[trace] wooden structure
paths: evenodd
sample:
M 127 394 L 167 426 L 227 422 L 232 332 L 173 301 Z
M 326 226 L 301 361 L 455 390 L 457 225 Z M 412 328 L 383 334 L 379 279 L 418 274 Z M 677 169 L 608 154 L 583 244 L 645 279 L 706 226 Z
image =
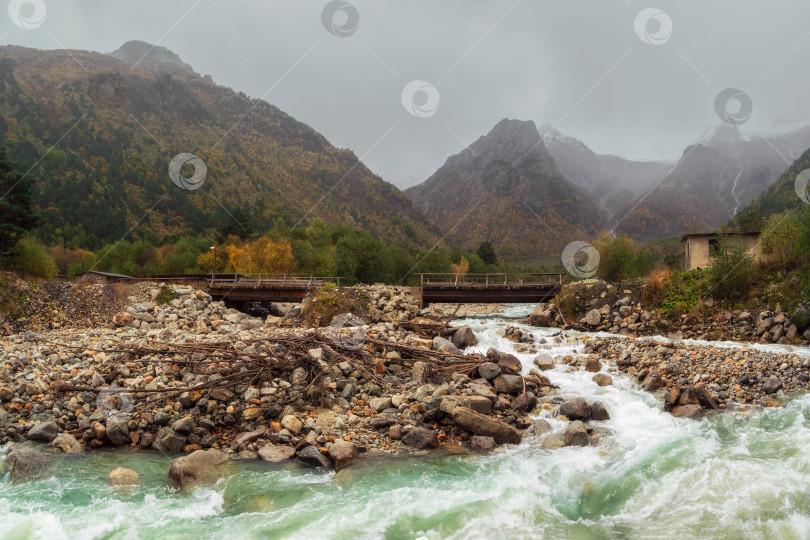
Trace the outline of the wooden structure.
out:
M 491 273 L 487 274 L 421 274 L 422 307 L 435 303 L 534 303 L 547 302 L 557 294 L 562 284 L 563 274 L 529 274 L 511 275 L 503 273 Z

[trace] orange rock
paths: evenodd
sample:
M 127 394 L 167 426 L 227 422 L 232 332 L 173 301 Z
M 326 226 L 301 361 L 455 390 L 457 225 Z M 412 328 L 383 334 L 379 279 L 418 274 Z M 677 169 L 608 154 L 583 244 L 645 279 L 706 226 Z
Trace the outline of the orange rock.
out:
M 328 455 L 328 448 L 324 447 L 322 447 L 319 449 L 322 454 L 327 455 Z
M 443 443 L 448 440 L 448 436 L 444 433 L 440 433 L 437 437 L 438 440 Z
M 347 435 L 343 437 L 343 440 L 351 442 L 349 441 L 351 441 L 351 437 Z
M 143 382 L 146 384 L 147 384 L 151 383 L 154 379 L 154 377 L 152 376 L 148 376 L 144 378 Z
M 270 423 L 271 428 L 277 433 L 281 431 L 282 429 L 282 425 L 279 421 L 274 421 Z

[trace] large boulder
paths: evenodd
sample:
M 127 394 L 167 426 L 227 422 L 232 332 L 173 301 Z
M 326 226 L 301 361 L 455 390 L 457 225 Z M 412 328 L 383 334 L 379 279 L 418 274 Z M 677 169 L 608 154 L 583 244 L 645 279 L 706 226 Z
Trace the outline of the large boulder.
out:
M 41 478 L 50 469 L 50 464 L 43 454 L 35 450 L 29 449 L 21 449 L 19 450 L 12 450 L 8 455 L 5 462 L 5 467 L 9 474 L 9 478 L 12 483 L 19 483 Z
M 653 392 L 660 389 L 664 386 L 664 382 L 659 373 L 655 371 L 651 371 L 645 378 L 642 383 L 642 387 L 645 391 L 649 392 Z
M 502 393 L 517 394 L 523 392 L 524 386 L 523 377 L 519 375 L 502 374 L 494 379 L 493 384 L 496 390 L 497 391 Z
M 314 446 L 308 446 L 298 451 L 297 455 L 300 460 L 309 465 L 322 468 L 328 470 L 332 468 L 332 463 L 330 459 L 322 453 L 318 447 Z
M 111 486 L 134 486 L 140 484 L 138 473 L 128 468 L 119 467 L 110 472 L 108 476 L 108 484 Z
M 454 345 L 460 349 L 463 349 L 467 347 L 476 345 L 478 341 L 471 327 L 465 325 L 458 328 L 453 334 L 452 339 Z
M 564 416 L 571 420 L 583 420 L 588 418 L 591 411 L 590 407 L 583 398 L 575 398 L 566 401 L 561 404 L 559 408 L 559 414 Z
M 338 441 L 331 445 L 328 454 L 332 461 L 335 471 L 339 471 L 347 467 L 358 457 L 359 453 L 357 446 L 353 443 L 346 441 Z
M 771 394 L 777 391 L 782 388 L 783 384 L 779 377 L 773 376 L 767 380 L 763 386 L 763 391 L 767 394 Z
M 591 404 L 590 409 L 590 419 L 596 421 L 602 421 L 609 420 L 610 416 L 608 412 L 602 403 L 598 401 L 596 401 Z
M 437 336 L 433 338 L 432 348 L 437 351 L 455 354 L 461 354 L 461 350 L 451 341 L 445 338 Z
M 587 430 L 583 422 L 576 420 L 568 424 L 562 434 L 566 446 L 590 446 L 590 439 L 588 435 Z
M 31 427 L 27 434 L 27 439 L 30 440 L 50 443 L 58 436 L 58 427 L 56 423 L 52 421 L 47 422 L 41 422 Z
M 181 452 L 185 443 L 185 437 L 178 435 L 171 427 L 165 426 L 158 431 L 152 444 L 152 448 L 164 453 L 177 453 Z
M 416 449 L 420 449 L 432 448 L 438 446 L 438 441 L 436 433 L 432 430 L 425 428 L 413 428 L 402 438 L 402 442 L 408 446 Z
M 124 414 L 115 414 L 107 417 L 106 430 L 106 436 L 113 445 L 120 446 L 130 443 L 128 426 L 129 416 Z
M 284 445 L 276 445 L 268 444 L 259 449 L 258 454 L 261 459 L 272 463 L 276 463 L 292 459 L 295 455 L 295 450 L 293 447 Z
M 598 326 L 601 322 L 601 313 L 596 309 L 592 309 L 586 314 L 582 321 L 586 325 L 594 327 L 594 326 Z
M 612 376 L 602 373 L 597 373 L 592 377 L 592 381 L 596 383 L 600 387 L 608 386 L 612 384 Z
M 554 368 L 555 364 L 553 358 L 548 354 L 544 353 L 535 357 L 534 364 L 542 371 L 550 370 Z
M 519 359 L 513 355 L 499 351 L 493 348 L 489 348 L 486 355 L 491 361 L 497 363 L 503 370 L 510 370 L 520 374 L 522 369 L 522 365 Z
M 492 437 L 500 444 L 519 444 L 521 440 L 521 435 L 519 431 L 510 425 L 496 419 L 474 411 L 466 407 L 455 407 L 452 415 L 453 421 L 461 427 L 473 434 Z
M 58 451 L 67 454 L 77 454 L 83 451 L 82 443 L 76 439 L 73 435 L 66 433 L 60 433 L 51 444 Z
M 489 452 L 495 449 L 496 443 L 493 437 L 485 436 L 481 436 L 475 435 L 470 438 L 470 447 L 475 450 L 483 452 Z
M 673 416 L 693 419 L 697 419 L 703 417 L 703 408 L 699 405 L 692 404 L 690 405 L 683 405 L 674 407 L 671 412 Z
M 492 380 L 499 376 L 502 371 L 501 367 L 497 364 L 493 362 L 484 362 L 478 365 L 478 372 L 479 376 L 483 378 L 488 380 Z
M 215 449 L 198 450 L 188 455 L 179 457 L 172 461 L 168 475 L 169 482 L 177 489 L 184 490 L 202 484 L 210 484 L 215 482 L 224 475 L 229 460 L 225 454 Z

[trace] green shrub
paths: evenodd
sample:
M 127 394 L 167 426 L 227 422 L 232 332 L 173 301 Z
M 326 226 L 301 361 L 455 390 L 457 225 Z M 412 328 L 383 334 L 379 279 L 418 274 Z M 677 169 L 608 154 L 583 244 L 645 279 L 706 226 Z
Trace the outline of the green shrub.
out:
M 749 255 L 746 249 L 735 235 L 721 234 L 718 237 L 717 250 L 713 257 L 709 273 L 710 294 L 715 298 L 729 300 L 743 298 L 750 290 L 754 283 L 755 267 L 753 258 Z
M 689 270 L 679 272 L 674 272 L 666 282 L 662 296 L 661 307 L 661 312 L 677 315 L 691 312 L 702 298 L 710 293 L 709 270 Z
M 32 237 L 24 237 L 17 242 L 13 251 L 16 268 L 26 275 L 50 280 L 55 278 L 57 274 L 57 267 L 54 259 L 45 252 L 45 246 L 38 240 Z

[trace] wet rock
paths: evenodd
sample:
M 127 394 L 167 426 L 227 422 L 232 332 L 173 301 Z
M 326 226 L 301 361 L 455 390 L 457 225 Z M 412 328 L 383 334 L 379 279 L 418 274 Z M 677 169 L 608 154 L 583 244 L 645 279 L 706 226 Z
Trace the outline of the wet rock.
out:
M 140 482 L 138 473 L 128 468 L 119 467 L 111 471 L 108 477 L 108 484 L 111 486 L 132 486 L 139 485 Z
M 551 432 L 552 428 L 548 421 L 541 419 L 536 419 L 530 427 L 526 430 L 526 434 L 534 436 L 539 436 L 544 435 Z
M 500 352 L 493 348 L 489 348 L 486 355 L 490 360 L 496 363 L 504 370 L 508 370 L 520 373 L 522 369 L 522 364 L 518 358 L 511 354 Z
M 583 422 L 576 420 L 569 423 L 563 432 L 563 436 L 566 446 L 590 446 L 590 439 L 588 435 L 587 430 Z
M 77 454 L 83 452 L 83 446 L 73 435 L 66 433 L 61 433 L 51 442 L 52 446 L 62 453 L 69 454 Z
M 284 445 L 278 445 L 268 444 L 259 449 L 258 454 L 261 459 L 269 462 L 276 463 L 292 459 L 295 455 L 295 450 L 293 447 Z
M 699 405 L 691 404 L 689 405 L 685 405 L 677 406 L 673 408 L 671 413 L 673 416 L 693 419 L 697 419 L 703 417 L 703 408 Z
M 9 474 L 9 480 L 13 483 L 19 483 L 28 481 L 43 477 L 50 467 L 50 464 L 43 454 L 35 450 L 29 449 L 14 450 L 10 452 L 6 458 L 5 467 Z
M 542 371 L 550 370 L 554 368 L 555 364 L 553 359 L 550 355 L 546 354 L 542 354 L 537 356 L 534 360 L 534 364 Z
M 521 440 L 521 434 L 513 427 L 496 419 L 474 411 L 466 407 L 457 407 L 454 411 L 452 416 L 455 423 L 471 433 L 478 435 L 491 436 L 500 444 L 519 444 Z
M 559 414 L 564 416 L 571 420 L 583 420 L 589 417 L 591 410 L 586 401 L 582 398 L 577 398 L 569 400 L 562 403 L 559 408 Z
M 329 449 L 329 457 L 331 458 L 335 471 L 339 471 L 347 467 L 358 457 L 359 453 L 357 446 L 354 443 L 346 441 L 337 441 Z
M 700 405 L 694 386 L 689 385 L 681 389 L 681 393 L 677 402 L 677 405 L 681 406 L 688 405 Z
M 552 450 L 566 447 L 566 442 L 562 436 L 558 434 L 552 434 L 550 433 L 543 437 L 541 444 L 541 448 L 548 450 Z
M 438 441 L 436 433 L 432 430 L 424 428 L 412 428 L 402 439 L 403 443 L 408 446 L 419 450 L 438 446 Z
M 473 331 L 470 327 L 465 325 L 458 328 L 453 335 L 452 340 L 456 347 L 463 349 L 478 344 L 478 341 Z
M 512 402 L 512 408 L 519 411 L 524 412 L 529 412 L 536 408 L 538 400 L 536 396 L 532 392 L 528 392 L 525 394 L 521 394 L 516 397 Z
M 489 380 L 493 380 L 501 374 L 502 370 L 496 363 L 492 362 L 482 362 L 478 367 L 478 372 L 479 376 L 485 379 Z
M 592 378 L 593 382 L 595 382 L 598 386 L 602 387 L 612 385 L 612 376 L 602 373 L 596 373 Z
M 320 451 L 318 447 L 314 446 L 308 446 L 298 451 L 297 456 L 301 461 L 309 465 L 322 468 L 328 470 L 332 468 L 332 461 Z
M 496 390 L 497 391 L 502 393 L 517 394 L 523 392 L 524 388 L 523 377 L 519 375 L 501 374 L 493 380 L 493 384 Z
M 495 449 L 496 445 L 494 438 L 487 436 L 481 436 L 475 435 L 470 438 L 470 447 L 474 450 L 485 452 L 490 452 Z
M 585 371 L 589 372 L 593 372 L 595 373 L 601 371 L 602 367 L 600 360 L 596 357 L 590 356 L 586 359 L 585 367 Z
M 226 465 L 229 461 L 225 454 L 215 449 L 198 450 L 188 455 L 179 457 L 172 461 L 168 475 L 169 482 L 177 489 L 184 490 L 195 486 L 214 483 L 224 475 Z
M 44 442 L 50 443 L 58 436 L 58 428 L 56 423 L 51 421 L 52 422 L 43 422 L 36 424 L 28 431 L 27 436 L 28 440 Z
M 608 412 L 602 403 L 598 401 L 596 401 L 591 404 L 590 409 L 590 419 L 596 421 L 602 421 L 609 420 L 610 416 Z
M 655 371 L 653 371 L 646 376 L 642 384 L 642 387 L 645 391 L 652 392 L 660 389 L 665 385 L 660 375 Z

